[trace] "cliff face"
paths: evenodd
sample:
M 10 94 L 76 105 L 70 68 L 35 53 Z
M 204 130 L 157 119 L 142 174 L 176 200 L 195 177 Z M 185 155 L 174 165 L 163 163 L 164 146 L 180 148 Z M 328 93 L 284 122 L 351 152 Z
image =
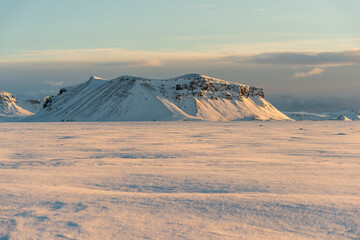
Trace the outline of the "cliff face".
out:
M 280 112 L 264 99 L 264 93 L 262 88 L 233 83 L 199 74 L 189 74 L 174 78 L 159 80 L 128 76 L 124 76 L 107 81 L 93 76 L 87 81 L 81 84 L 61 89 L 58 95 L 51 97 L 45 102 L 43 110 L 28 120 L 36 121 L 131 121 L 174 120 L 208 120 L 217 121 L 258 119 L 263 120 L 282 120 L 290 119 Z

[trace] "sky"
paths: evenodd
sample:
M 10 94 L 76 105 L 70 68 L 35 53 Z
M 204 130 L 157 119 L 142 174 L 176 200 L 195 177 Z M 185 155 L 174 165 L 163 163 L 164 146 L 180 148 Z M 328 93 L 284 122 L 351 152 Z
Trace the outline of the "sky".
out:
M 356 0 L 260 0 L 254 1 L 236 0 L 184 0 L 180 1 L 170 0 L 71 0 L 1 0 L 0 5 L 0 90 L 8 91 L 19 97 L 28 98 L 36 98 L 57 93 L 60 88 L 86 81 L 92 74 L 107 79 L 112 79 L 122 75 L 131 75 L 152 78 L 168 78 L 188 73 L 199 73 L 234 82 L 264 87 L 266 98 L 282 111 L 335 111 L 344 109 L 359 108 L 360 68 L 360 1 Z

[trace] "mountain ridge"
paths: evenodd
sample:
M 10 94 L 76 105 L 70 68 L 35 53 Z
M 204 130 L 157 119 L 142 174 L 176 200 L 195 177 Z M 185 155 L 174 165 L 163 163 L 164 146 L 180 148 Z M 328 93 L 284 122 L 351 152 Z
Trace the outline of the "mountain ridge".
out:
M 263 88 L 234 83 L 204 75 L 191 73 L 168 79 L 151 79 L 125 75 L 109 80 L 105 80 L 96 76 L 92 76 L 86 81 L 77 85 L 62 88 L 57 96 L 50 97 L 44 104 L 44 109 L 32 117 L 26 119 L 30 121 L 143 121 L 200 120 L 221 121 L 254 119 L 263 120 L 291 120 L 265 100 Z

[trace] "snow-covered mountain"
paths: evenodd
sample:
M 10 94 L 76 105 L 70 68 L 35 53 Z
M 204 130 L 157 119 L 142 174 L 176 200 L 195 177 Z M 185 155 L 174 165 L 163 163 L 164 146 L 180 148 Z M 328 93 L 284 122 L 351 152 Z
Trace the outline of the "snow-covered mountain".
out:
M 16 99 L 13 95 L 9 93 L 4 91 L 0 91 L 0 118 L 3 120 L 7 118 L 16 118 L 28 116 L 32 115 L 33 113 L 24 109 L 20 107 L 16 104 Z
M 21 100 L 17 99 L 17 105 L 33 113 L 36 113 L 42 110 L 44 104 L 49 97 L 48 96 L 40 99 L 31 99 Z
M 290 120 L 287 116 L 282 113 L 265 100 L 262 88 L 233 83 L 199 74 L 190 74 L 168 79 L 159 80 L 128 76 L 122 76 L 109 81 L 93 76 L 87 81 L 78 85 L 60 89 L 59 95 L 51 97 L 45 102 L 43 110 L 31 117 L 26 119 L 30 121 L 122 121 L 183 120 L 209 120 L 213 121 L 242 120 Z
M 300 112 L 285 112 L 285 113 L 288 117 L 293 119 L 296 120 L 340 120 L 345 121 L 360 120 L 360 110 L 345 110 L 347 111 L 333 112 L 318 113 Z

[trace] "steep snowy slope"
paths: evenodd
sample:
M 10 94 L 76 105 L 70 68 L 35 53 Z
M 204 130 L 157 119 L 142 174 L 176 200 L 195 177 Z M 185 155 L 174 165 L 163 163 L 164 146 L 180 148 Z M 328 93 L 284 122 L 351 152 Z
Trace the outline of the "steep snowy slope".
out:
M 9 118 L 15 118 L 27 116 L 34 114 L 16 105 L 16 99 L 13 95 L 9 93 L 4 91 L 0 91 L 0 120 L 3 120 Z
M 58 95 L 50 98 L 44 103 L 44 109 L 26 120 L 33 121 L 128 121 L 177 120 L 209 120 L 213 121 L 244 120 L 256 119 L 261 120 L 284 120 L 289 118 L 280 112 L 264 99 L 264 94 L 262 88 L 233 83 L 199 74 L 189 74 L 174 78 L 162 80 L 157 80 L 128 76 L 124 76 L 108 81 L 93 76 L 87 81 L 81 84 L 61 89 Z

